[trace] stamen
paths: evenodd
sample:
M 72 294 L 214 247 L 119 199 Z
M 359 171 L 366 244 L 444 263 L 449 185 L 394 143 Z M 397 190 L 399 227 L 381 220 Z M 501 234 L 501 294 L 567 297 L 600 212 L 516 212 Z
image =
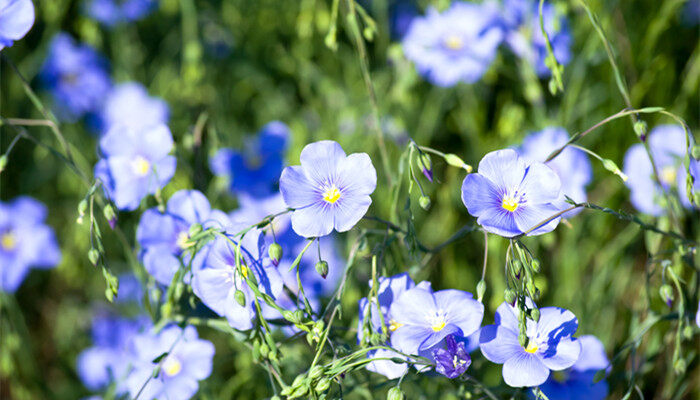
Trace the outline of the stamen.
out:
M 182 369 L 182 365 L 178 359 L 174 357 L 168 357 L 165 361 L 163 365 L 163 370 L 166 376 L 171 377 L 175 376 L 175 375 L 179 374 Z
M 502 202 L 502 208 L 503 208 L 510 212 L 513 212 L 518 208 L 519 204 L 513 196 L 507 195 L 503 197 Z
M 6 232 L 8 233 L 4 233 L 0 239 L 0 245 L 4 250 L 9 251 L 14 249 L 17 245 L 17 241 L 15 235 L 10 232 Z
M 337 189 L 335 185 L 333 185 L 324 192 L 323 197 L 324 201 L 329 202 L 327 203 L 333 204 L 338 201 L 341 195 L 341 193 L 338 188 Z
M 462 38 L 456 35 L 449 35 L 444 41 L 445 46 L 450 49 L 453 50 L 460 50 L 464 45 Z
M 141 156 L 137 156 L 132 162 L 132 168 L 135 174 L 139 176 L 146 176 L 149 172 L 151 168 L 151 164 L 148 160 Z
M 529 338 L 527 347 L 525 349 L 526 352 L 531 353 L 535 353 L 538 351 L 538 347 L 534 340 L 530 339 Z
M 390 321 L 389 330 L 392 332 L 396 331 L 398 329 L 402 326 L 405 325 L 394 320 L 392 320 Z

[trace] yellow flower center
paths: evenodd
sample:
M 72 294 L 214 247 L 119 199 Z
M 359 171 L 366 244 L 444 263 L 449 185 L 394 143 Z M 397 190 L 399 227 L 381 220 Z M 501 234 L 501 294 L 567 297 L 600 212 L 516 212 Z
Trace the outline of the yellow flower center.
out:
M 436 315 L 429 320 L 431 325 L 431 327 L 434 332 L 438 332 L 442 330 L 446 325 L 446 319 L 443 312 L 442 311 L 438 311 L 437 315 Z
M 456 368 L 459 366 L 463 365 L 467 362 L 465 360 L 461 359 L 456 355 L 454 355 L 453 358 L 453 367 Z
M 334 186 L 333 186 L 329 188 L 324 192 L 323 197 L 324 201 L 329 202 L 327 203 L 334 204 L 340 198 L 341 194 L 341 192 Z
M 189 237 L 188 233 L 183 231 L 178 234 L 176 241 L 177 246 L 181 249 L 185 249 L 191 246 L 193 244 L 189 241 Z
M 452 50 L 460 50 L 464 45 L 462 38 L 456 35 L 451 35 L 446 38 L 445 37 L 444 43 L 446 47 Z
M 502 208 L 510 212 L 513 212 L 518 208 L 519 204 L 515 199 L 513 196 L 508 195 L 503 197 L 502 202 Z
M 139 176 L 146 176 L 149 172 L 151 168 L 151 164 L 148 160 L 141 156 L 137 156 L 132 162 L 132 168 L 135 174 Z
M 393 320 L 390 321 L 389 329 L 392 333 L 393 332 L 400 328 L 403 324 Z
M 660 178 L 662 182 L 671 185 L 675 184 L 677 176 L 677 170 L 678 169 L 673 166 L 665 166 L 661 171 Z
M 168 377 L 172 377 L 180 373 L 182 369 L 182 365 L 179 360 L 173 357 L 169 357 L 163 364 L 163 371 Z
M 529 341 L 528 339 L 528 344 L 526 348 L 525 349 L 526 352 L 531 353 L 536 353 L 538 349 L 538 347 L 534 340 L 530 339 Z
M 12 250 L 16 247 L 17 243 L 17 241 L 15 235 L 10 232 L 6 232 L 8 233 L 4 233 L 0 239 L 0 245 L 4 250 L 8 251 Z

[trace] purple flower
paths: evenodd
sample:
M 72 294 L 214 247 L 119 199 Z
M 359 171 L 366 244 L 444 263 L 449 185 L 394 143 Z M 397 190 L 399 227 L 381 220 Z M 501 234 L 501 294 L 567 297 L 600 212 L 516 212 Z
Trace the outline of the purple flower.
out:
M 273 193 L 276 187 L 281 170 L 282 172 L 284 153 L 287 149 L 290 133 L 288 128 L 283 122 L 273 121 L 264 126 L 258 134 L 252 141 L 248 142 L 244 151 L 227 148 L 219 150 L 210 162 L 210 168 L 215 175 L 226 177 L 230 180 L 230 190 L 235 193 L 246 193 L 258 197 L 267 196 Z
M 187 326 L 184 330 L 176 326 L 170 326 L 157 333 L 151 331 L 143 333 L 134 337 L 132 345 L 133 352 L 129 358 L 133 367 L 126 380 L 126 384 L 130 397 L 134 398 L 142 390 L 139 399 L 148 400 L 157 399 L 186 400 L 194 396 L 198 389 L 198 381 L 205 379 L 211 374 L 213 357 L 215 349 L 211 342 L 198 338 L 197 332 L 193 326 Z M 158 364 L 153 360 L 166 353 L 168 354 L 161 361 L 161 367 L 159 372 L 154 378 L 152 375 Z
M 391 346 L 407 354 L 417 354 L 421 352 L 428 351 L 440 343 L 449 335 L 465 337 L 478 330 L 482 320 L 484 309 L 482 304 L 474 299 L 471 293 L 451 289 L 434 292 L 430 289 L 419 285 L 406 291 L 390 306 L 389 319 L 393 332 L 391 336 Z
M 528 319 L 526 333 L 528 340 L 526 347 L 521 346 L 518 339 L 519 326 L 518 324 L 517 309 L 503 302 L 496 311 L 496 324 L 482 327 L 480 337 L 480 349 L 484 356 L 489 360 L 495 363 L 503 364 L 502 374 L 507 385 L 514 387 L 526 387 L 539 386 L 547 380 L 551 370 L 558 371 L 571 367 L 578 360 L 581 350 L 581 345 L 578 339 L 572 337 L 578 326 L 578 322 L 574 314 L 567 310 L 555 307 L 549 307 L 541 308 L 539 323 Z
M 371 203 L 370 195 L 376 187 L 376 171 L 367 153 L 357 153 L 347 156 L 339 144 L 333 141 L 319 141 L 305 146 L 300 155 L 301 166 L 285 167 L 280 178 L 280 190 L 287 206 L 295 209 L 292 215 L 292 228 L 299 235 L 305 237 L 319 237 L 327 235 L 335 229 L 339 232 L 348 231 L 365 215 Z
M 123 384 L 123 380 L 126 376 L 129 369 L 129 363 L 127 359 L 130 344 L 134 336 L 151 325 L 147 318 L 130 319 L 109 315 L 99 315 L 93 320 L 92 329 L 93 346 L 82 351 L 77 357 L 77 373 L 84 385 L 91 390 L 99 390 L 103 389 L 112 382 L 117 382 L 117 394 L 124 393 L 126 389 Z
M 526 163 L 512 148 L 490 152 L 479 162 L 478 173 L 469 174 L 464 180 L 462 187 L 462 199 L 470 214 L 478 218 L 477 221 L 486 231 L 506 237 L 518 236 L 565 208 L 561 195 L 561 184 L 559 178 L 551 168 L 539 162 Z M 529 233 L 528 235 L 538 235 L 552 231 L 559 224 L 560 216 Z
M 554 372 L 540 388 L 545 395 L 550 399 L 575 400 L 604 400 L 608 394 L 608 387 L 605 381 L 594 383 L 594 377 L 597 371 L 606 369 L 609 365 L 603 344 L 593 335 L 584 335 L 577 340 L 581 343 L 581 351 L 580 356 L 574 365 L 567 370 Z
M 141 258 L 146 270 L 160 283 L 164 285 L 170 284 L 176 272 L 184 262 L 187 267 L 191 258 L 188 253 L 182 258 L 184 251 L 191 247 L 189 232 L 191 225 L 197 223 L 202 225 L 205 229 L 210 227 L 223 228 L 229 224 L 227 216 L 221 211 L 211 208 L 209 202 L 201 192 L 194 190 L 181 190 L 172 195 L 167 204 L 166 212 L 162 213 L 155 208 L 151 208 L 143 213 L 137 229 L 137 240 L 142 249 Z M 199 268 L 197 263 L 193 261 L 193 269 Z
M 136 82 L 127 82 L 115 86 L 106 99 L 100 113 L 100 119 L 102 131 L 107 132 L 118 125 L 122 125 L 130 129 L 137 131 L 159 125 L 167 124 L 169 119 L 169 109 L 167 103 L 159 98 L 149 96 L 145 88 L 140 84 Z
M 402 42 L 406 57 L 415 63 L 417 71 L 435 85 L 447 87 L 455 85 L 459 82 L 474 83 L 484 74 L 495 57 L 497 49 L 503 38 L 502 28 L 496 22 L 498 18 L 498 11 L 490 4 L 475 4 L 458 1 L 453 3 L 450 8 L 441 13 L 433 8 L 428 8 L 426 16 L 414 18 Z
M 0 290 L 7 292 L 14 292 L 20 285 L 32 267 L 45 269 L 53 267 L 60 262 L 61 255 L 53 229 L 44 222 L 47 215 L 47 209 L 43 204 L 30 197 L 19 197 L 10 202 L 0 202 Z
M 283 289 L 283 282 L 278 272 L 267 255 L 267 244 L 259 229 L 254 229 L 248 232 L 241 241 L 241 251 L 243 255 L 241 262 L 241 273 L 236 266 L 235 246 L 239 243 L 233 235 L 245 229 L 246 225 L 232 225 L 227 228 L 227 233 L 232 241 L 219 236 L 206 248 L 201 251 L 203 259 L 201 268 L 194 271 L 194 277 L 192 285 L 194 292 L 202 301 L 206 305 L 216 313 L 227 318 L 228 322 L 234 329 L 247 330 L 252 328 L 255 315 L 254 299 L 255 295 L 248 285 L 246 278 L 252 273 L 257 282 L 260 291 L 269 295 L 274 298 L 280 295 Z M 244 297 L 240 298 L 237 292 L 241 292 Z M 243 299 L 243 304 L 239 303 Z
M 0 52 L 3 48 L 12 46 L 14 41 L 18 40 L 24 37 L 33 25 L 35 18 L 34 8 L 31 0 L 0 0 Z
M 552 73 L 545 64 L 547 54 L 545 38 L 541 30 L 539 18 L 539 1 L 533 0 L 505 0 L 503 6 L 503 19 L 506 26 L 506 41 L 513 52 L 519 57 L 525 60 L 533 66 L 540 77 L 547 77 Z M 570 45 L 572 41 L 565 16 L 557 14 L 555 7 L 545 2 L 543 9 L 544 24 L 552 45 L 553 52 L 558 62 L 563 65 L 567 64 L 571 58 Z
M 567 147 L 552 160 L 546 163 L 559 176 L 561 183 L 561 192 L 577 202 L 585 202 L 587 198 L 585 187 L 592 180 L 592 169 L 590 161 L 584 152 L 572 147 Z M 540 131 L 532 133 L 525 138 L 522 145 L 518 150 L 519 154 L 529 162 L 544 162 L 551 152 L 568 143 L 569 137 L 565 129 L 557 127 L 550 127 Z M 564 214 L 565 217 L 572 217 L 582 210 L 576 209 Z
M 691 204 L 688 198 L 686 188 L 686 181 L 687 173 L 683 161 L 686 154 L 686 136 L 684 130 L 678 125 L 660 125 L 651 130 L 646 139 L 651 149 L 662 186 L 666 190 L 676 190 L 683 206 L 690 208 Z M 662 192 L 653 177 L 653 168 L 643 144 L 639 143 L 630 147 L 624 158 L 623 171 L 628 177 L 626 183 L 631 192 L 630 199 L 635 208 L 644 213 L 656 216 L 661 215 L 665 209 L 660 205 L 664 201 Z M 695 178 L 694 191 L 700 191 L 700 161 L 691 158 L 690 166 L 691 174 Z
M 107 193 L 112 199 L 118 208 L 122 210 L 133 210 L 138 207 L 142 199 L 148 195 L 153 194 L 167 184 L 174 174 L 176 163 L 175 157 L 168 155 L 173 148 L 173 140 L 169 128 L 165 125 L 158 125 L 147 128 L 134 129 L 120 125 L 114 127 L 104 135 L 100 141 L 100 147 L 103 157 L 95 167 L 95 176 L 102 180 Z
M 109 27 L 125 23 L 137 21 L 151 13 L 157 6 L 157 0 L 88 0 L 86 6 L 86 10 L 89 16 Z
M 59 33 L 52 39 L 48 54 L 40 73 L 40 78 L 43 84 L 52 94 L 57 113 L 60 118 L 67 121 L 74 121 L 89 113 L 97 111 L 111 89 L 111 81 L 107 69 L 107 63 L 104 58 L 97 54 L 93 48 L 84 44 L 78 45 L 71 36 L 65 33 Z
M 436 366 L 435 367 L 437 372 L 451 379 L 457 378 L 465 372 L 471 363 L 471 359 L 463 342 L 456 342 L 454 335 L 448 335 L 445 340 L 446 348 L 437 348 L 432 351 L 433 358 Z

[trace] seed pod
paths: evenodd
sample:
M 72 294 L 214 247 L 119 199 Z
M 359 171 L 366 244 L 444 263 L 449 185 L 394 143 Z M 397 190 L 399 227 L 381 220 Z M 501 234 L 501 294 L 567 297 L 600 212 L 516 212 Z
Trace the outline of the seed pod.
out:
M 530 317 L 531 317 L 533 321 L 538 322 L 540 318 L 540 310 L 535 308 L 530 311 Z
M 527 345 L 528 339 L 527 335 L 523 332 L 520 332 L 518 336 L 519 343 L 522 347 L 526 347 Z
M 246 301 L 245 295 L 241 290 L 237 289 L 234 294 L 234 297 L 236 301 L 241 307 L 245 307 Z
M 203 228 L 201 224 L 197 223 L 195 223 L 191 225 L 188 231 L 188 235 L 190 238 L 193 237 L 201 232 L 202 232 Z
M 320 377 L 324 373 L 323 369 L 320 365 L 316 365 L 309 371 L 308 376 L 310 379 L 314 380 Z
M 660 288 L 659 292 L 662 299 L 666 304 L 670 307 L 674 298 L 673 290 L 671 286 L 667 284 L 663 284 Z
M 88 252 L 88 258 L 93 265 L 97 266 L 99 259 L 99 252 L 95 248 L 91 248 Z
M 506 302 L 511 305 L 513 305 L 515 304 L 516 296 L 515 292 L 511 289 L 506 289 L 504 293 L 504 297 L 505 301 Z
M 472 171 L 472 167 L 468 165 L 458 156 L 455 154 L 451 153 L 445 155 L 444 158 L 447 163 L 452 166 L 465 169 L 469 174 Z
M 405 397 L 404 394 L 398 386 L 397 386 L 390 389 L 389 390 L 387 394 L 387 400 L 404 400 Z
M 330 387 L 331 381 L 328 377 L 324 377 L 323 378 L 319 380 L 314 389 L 317 393 L 321 393 L 324 392 Z
M 260 354 L 263 358 L 267 358 L 270 353 L 270 348 L 266 343 L 262 343 L 260 346 Z
M 116 219 L 116 214 L 113 207 L 109 204 L 107 204 L 103 209 L 103 214 L 105 218 L 109 221 L 117 220 Z
M 522 263 L 520 260 L 516 259 L 512 261 L 512 269 L 513 273 L 517 276 L 519 276 L 522 269 Z
M 325 260 L 321 260 L 316 263 L 315 268 L 317 272 L 321 277 L 325 279 L 328 274 L 328 264 Z
M 4 170 L 7 165 L 8 161 L 8 158 L 6 154 L 2 154 L 4 155 L 0 156 L 0 173 Z
M 648 128 L 646 122 L 640 119 L 641 120 L 637 120 L 634 124 L 634 130 L 638 137 L 643 141 L 645 140 Z
M 477 295 L 477 299 L 480 303 L 481 302 L 485 293 L 486 289 L 486 283 L 483 279 L 478 282 L 476 289 Z
M 421 208 L 427 211 L 430 208 L 431 202 L 430 198 L 426 196 L 421 196 L 419 199 L 419 204 Z
M 533 259 L 531 263 L 532 270 L 536 273 L 539 273 L 541 269 L 541 265 L 538 259 Z
M 283 251 L 281 246 L 277 243 L 272 243 L 268 249 L 268 254 L 274 265 L 277 266 L 283 254 Z

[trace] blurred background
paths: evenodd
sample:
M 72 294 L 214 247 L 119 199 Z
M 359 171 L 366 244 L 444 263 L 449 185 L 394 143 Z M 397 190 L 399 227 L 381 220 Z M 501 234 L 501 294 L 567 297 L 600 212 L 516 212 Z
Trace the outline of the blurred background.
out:
M 332 19 L 331 0 L 272 1 L 161 0 L 139 21 L 109 24 L 90 16 L 85 1 L 35 0 L 36 22 L 26 37 L 3 51 L 0 63 L 0 114 L 4 118 L 44 118 L 25 91 L 13 63 L 44 105 L 60 116 L 60 107 L 41 75 L 53 38 L 62 31 L 95 50 L 114 84 L 135 80 L 168 104 L 179 168 L 162 195 L 166 199 L 178 189 L 193 188 L 203 191 L 214 206 L 228 212 L 238 207 L 225 182 L 210 173 L 209 158 L 221 147 L 241 148 L 265 124 L 276 119 L 288 124 L 292 133 L 287 162 L 294 165 L 304 144 L 325 138 L 338 141 L 347 153 L 368 152 L 380 167 L 369 98 L 355 47 L 341 7 L 335 51 L 325 41 Z M 601 41 L 579 2 L 552 1 L 569 20 L 572 58 L 563 73 L 564 92 L 553 96 L 548 89 L 548 80 L 529 76 L 515 55 L 503 47 L 480 81 L 447 88 L 432 85 L 420 77 L 401 49 L 402 19 L 421 13 L 430 5 L 444 10 L 450 1 L 367 0 L 361 3 L 378 25 L 371 41 L 367 42 L 368 58 L 391 162 L 394 167 L 410 138 L 422 145 L 458 155 L 473 167 L 488 151 L 519 145 L 528 132 L 559 125 L 574 135 L 625 107 Z M 53 153 L 29 140 L 19 140 L 0 179 L 0 198 L 5 201 L 27 194 L 49 206 L 48 224 L 54 228 L 63 255 L 59 266 L 51 270 L 33 270 L 14 295 L 6 295 L 3 302 L 21 313 L 3 313 L 0 367 L 0 397 L 23 399 L 78 399 L 91 394 L 76 375 L 76 357 L 93 343 L 89 332 L 95 315 L 112 309 L 127 315 L 139 315 L 139 304 L 111 304 L 105 299 L 103 274 L 85 257 L 90 246 L 87 226 L 76 224 L 77 205 L 89 188 Z M 659 272 L 646 267 L 655 238 L 635 225 L 606 214 L 586 210 L 551 234 L 524 240 L 543 262 L 538 282 L 543 294 L 540 304 L 569 308 L 580 318 L 579 334 L 593 334 L 602 340 L 610 358 L 630 341 L 650 308 L 666 313 L 658 294 Z M 634 107 L 661 106 L 679 116 L 695 131 L 700 125 L 700 49 L 697 4 L 680 0 L 593 1 L 589 2 L 612 43 Z M 609 380 L 612 399 L 625 395 L 633 375 L 646 398 L 697 398 L 699 391 L 697 352 L 698 336 L 684 348 L 692 354 L 686 375 L 676 375 L 671 367 L 673 323 L 661 321 L 638 339 L 637 357 L 627 352 L 615 364 Z M 474 232 L 436 254 L 414 257 L 400 252 L 383 260 L 386 275 L 408 271 L 416 282 L 430 279 L 435 289 L 454 288 L 473 292 L 482 272 L 483 235 Z M 219 332 L 200 328 L 198 333 L 216 344 L 213 375 L 200 384 L 199 399 L 271 397 L 264 375 L 243 344 Z M 445 241 L 463 226 L 474 222 L 459 198 L 463 172 L 435 157 L 435 183 L 423 185 L 433 204 L 429 211 L 421 210 L 414 192 L 411 205 L 417 237 L 429 248 Z M 625 151 L 638 140 L 628 119 L 619 119 L 587 136 L 579 143 L 622 166 Z M 98 156 L 96 123 L 88 117 L 63 119 L 60 126 L 81 169 L 90 174 Z M 591 203 L 634 213 L 625 183 L 593 160 L 593 179 L 587 190 Z M 489 245 L 485 323 L 503 300 L 503 266 L 507 241 L 492 235 Z M 366 295 L 370 269 L 365 258 L 355 267 L 345 296 L 341 326 L 356 327 L 356 300 Z M 449 380 L 415 376 L 403 383 L 409 398 L 457 398 L 458 392 Z M 384 398 L 384 378 L 364 372 L 346 377 L 347 398 Z M 289 344 L 281 364 L 292 377 L 306 368 L 310 350 L 303 339 Z M 110 267 L 116 276 L 130 270 L 121 240 L 107 228 L 104 239 Z M 491 387 L 500 384 L 500 368 L 477 355 L 469 371 Z M 389 188 L 378 185 L 370 215 L 388 215 L 392 206 Z M 140 212 L 121 213 L 118 219 L 129 245 L 135 247 L 134 233 Z M 49 127 L 27 127 L 35 140 L 60 148 Z M 0 148 L 3 154 L 18 133 L 7 126 L 0 126 Z M 686 216 L 687 235 L 698 239 L 698 211 Z M 697 281 L 689 280 L 689 308 L 697 306 Z M 672 120 L 655 114 L 644 117 L 650 128 Z M 340 236 L 340 253 L 347 258 L 346 234 Z M 347 332 L 347 345 L 354 345 L 354 332 Z

